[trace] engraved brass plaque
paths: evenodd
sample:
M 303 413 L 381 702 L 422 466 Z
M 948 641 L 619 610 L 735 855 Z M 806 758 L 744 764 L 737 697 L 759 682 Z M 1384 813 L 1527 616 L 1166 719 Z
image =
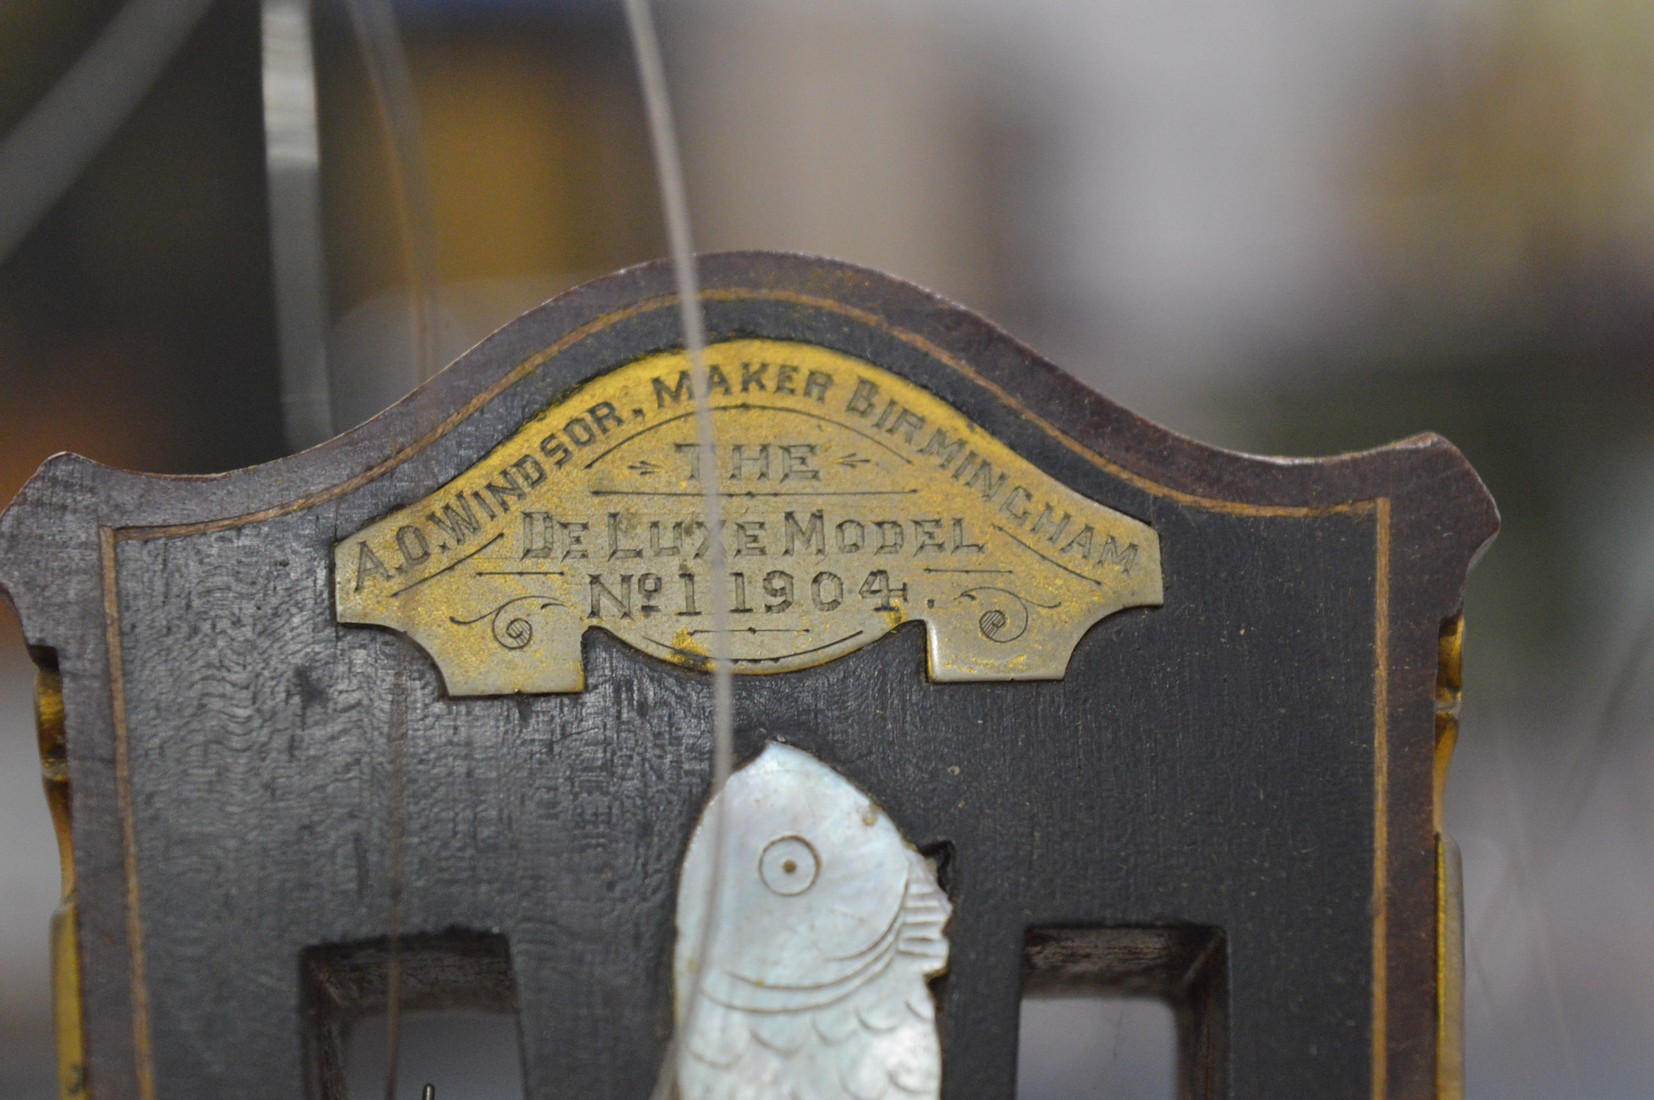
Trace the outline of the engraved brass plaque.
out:
M 1063 675 L 1074 646 L 1090 625 L 1123 608 L 1162 603 L 1159 539 L 1149 526 L 1067 489 L 928 391 L 855 357 L 796 342 L 753 339 L 723 342 L 708 349 L 708 378 L 724 516 L 718 533 L 703 519 L 690 365 L 682 351 L 651 355 L 596 378 L 552 404 L 476 465 L 437 491 L 340 541 L 334 550 L 337 617 L 341 622 L 382 625 L 403 632 L 433 656 L 454 696 L 582 690 L 581 638 L 595 626 L 656 657 L 699 669 L 709 660 L 708 546 L 721 536 L 729 565 L 733 626 L 728 651 L 736 673 L 771 673 L 802 669 L 848 654 L 913 618 L 927 623 L 929 675 L 936 681 L 1057 679 Z

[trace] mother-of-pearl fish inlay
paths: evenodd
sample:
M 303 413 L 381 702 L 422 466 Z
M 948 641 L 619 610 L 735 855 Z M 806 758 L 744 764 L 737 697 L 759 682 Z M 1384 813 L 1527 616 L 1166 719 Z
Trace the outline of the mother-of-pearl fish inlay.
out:
M 930 866 L 871 798 L 817 759 L 788 745 L 769 744 L 755 761 L 736 772 L 702 815 L 689 844 L 679 887 L 674 975 L 678 1027 L 684 1030 L 678 1083 L 684 1100 L 870 1100 L 940 1096 L 940 1046 L 928 980 L 947 968 L 948 946 L 944 931 L 952 909 Z M 714 820 L 723 803 L 725 847 L 719 896 L 711 902 Z M 714 932 L 702 943 L 709 904 L 716 904 Z M 689 1011 L 698 978 L 702 1000 Z

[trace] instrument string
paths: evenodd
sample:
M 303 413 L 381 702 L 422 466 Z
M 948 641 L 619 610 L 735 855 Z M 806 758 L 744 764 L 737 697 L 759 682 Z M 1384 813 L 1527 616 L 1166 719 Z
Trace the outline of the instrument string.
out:
M 407 699 L 410 678 L 405 651 L 398 646 L 394 658 L 395 674 L 389 706 L 387 748 L 387 919 L 385 988 L 386 1042 L 384 1089 L 385 1100 L 397 1100 L 401 1028 L 401 998 L 402 970 L 401 947 L 405 861 L 405 795 L 406 779 Z
M 1535 861 L 1533 872 L 1542 877 L 1553 858 L 1576 827 L 1613 753 L 1613 744 L 1622 727 L 1623 710 L 1636 698 L 1634 691 L 1645 662 L 1654 649 L 1654 601 L 1643 608 L 1642 619 L 1616 659 L 1602 663 L 1612 671 L 1596 705 L 1590 709 L 1591 719 L 1580 726 L 1582 733 L 1571 742 L 1567 760 L 1556 773 L 1562 779 L 1545 803 L 1546 817 L 1540 824 L 1549 841 Z M 1492 938 L 1511 907 L 1501 904 L 1489 904 L 1472 930 L 1471 940 L 1486 941 Z M 1496 901 L 1509 893 L 1522 893 L 1516 884 L 1517 870 L 1514 863 L 1507 865 L 1488 895 Z
M 1508 858 L 1484 896 L 1477 918 L 1467 926 L 1466 953 L 1476 992 L 1492 1032 L 1507 1035 L 1511 1027 L 1503 998 L 1496 993 L 1484 955 L 1509 920 L 1525 924 L 1534 947 L 1538 981 L 1551 1031 L 1561 1048 L 1560 1070 L 1566 1075 L 1573 1096 L 1586 1094 L 1586 1075 L 1563 999 L 1562 969 L 1556 957 L 1559 943 L 1551 909 L 1544 897 L 1546 879 L 1580 822 L 1611 762 L 1625 759 L 1616 744 L 1626 724 L 1624 711 L 1638 697 L 1635 690 L 1654 647 L 1654 602 L 1642 605 L 1639 619 L 1623 644 L 1604 646 L 1614 656 L 1598 665 L 1611 671 L 1595 692 L 1596 704 L 1582 709 L 1592 717 L 1577 724 L 1580 734 L 1570 739 L 1565 762 L 1553 773 L 1561 778 L 1536 800 L 1527 798 L 1506 737 L 1490 738 L 1503 812 L 1501 845 Z
M 1492 746 L 1505 790 L 1505 798 L 1501 800 L 1506 819 L 1504 824 L 1508 840 L 1513 893 L 1531 922 L 1545 1007 L 1563 1056 L 1561 1067 L 1569 1085 L 1568 1096 L 1585 1096 L 1589 1091 L 1584 1087 L 1585 1075 L 1577 1053 L 1577 1046 L 1562 997 L 1562 984 L 1556 963 L 1551 924 L 1545 913 L 1531 848 L 1528 816 L 1523 810 L 1521 793 L 1504 739 L 1496 739 Z
M 408 286 L 417 382 L 425 382 L 440 368 L 435 333 L 439 286 L 434 245 L 434 212 L 421 137 L 421 125 L 413 81 L 405 49 L 388 0 L 347 0 L 347 8 L 368 76 L 390 167 L 391 195 L 399 230 L 398 240 Z
M 211 0 L 130 0 L 42 99 L 0 142 L 0 261 L 4 260 L 77 179 L 149 90 L 211 4 Z
M 416 381 L 422 383 L 434 375 L 439 365 L 435 331 L 438 291 L 434 241 L 434 215 L 420 133 L 420 119 L 407 55 L 388 0 L 346 0 L 346 6 L 364 63 L 387 154 L 392 197 L 409 300 Z M 396 679 L 390 706 L 386 746 L 388 788 L 386 798 L 387 915 L 385 1012 L 386 1042 L 384 1100 L 396 1100 L 402 1029 L 402 933 L 404 922 L 406 812 L 407 696 L 412 679 L 405 655 L 399 650 L 395 662 Z
M 272 277 L 277 330 L 283 427 L 288 446 L 297 452 L 325 441 L 333 436 L 332 382 L 327 349 L 327 284 L 319 175 L 320 151 L 311 0 L 262 0 L 260 25 L 263 101 Z
M 719 922 L 727 827 L 725 806 L 718 796 L 727 780 L 733 763 L 733 681 L 729 653 L 730 596 L 726 557 L 722 536 L 723 499 L 718 486 L 714 428 L 705 355 L 705 320 L 693 247 L 686 187 L 658 37 L 647 0 L 625 0 L 625 10 L 645 103 L 679 303 L 681 325 L 690 365 L 698 442 L 697 465 L 703 514 L 709 533 L 709 606 L 713 627 L 709 649 L 712 682 L 711 773 L 708 797 L 713 812 L 709 823 L 712 857 L 703 919 L 694 956 L 700 963 L 652 1092 L 653 1100 L 667 1100 L 675 1093 L 684 1046 L 704 999 L 704 980 L 711 963 L 708 957 Z

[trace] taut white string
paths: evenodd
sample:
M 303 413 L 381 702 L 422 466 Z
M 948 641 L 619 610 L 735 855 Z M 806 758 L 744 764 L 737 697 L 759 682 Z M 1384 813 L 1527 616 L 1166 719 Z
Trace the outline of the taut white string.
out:
M 717 481 L 714 428 L 705 358 L 705 325 L 691 235 L 687 197 L 659 44 L 647 0 L 624 0 L 646 107 L 680 306 L 681 323 L 691 370 L 699 448 L 697 468 L 709 537 L 709 602 L 713 627 L 709 649 L 712 678 L 712 772 L 709 793 L 713 812 L 710 824 L 713 857 L 705 913 L 695 957 L 702 962 L 655 1085 L 654 1100 L 665 1100 L 674 1093 L 684 1036 L 690 1032 L 704 995 L 703 986 L 713 934 L 718 925 L 726 837 L 725 804 L 717 797 L 729 777 L 733 756 L 732 671 L 728 657 L 730 612 L 726 555 L 722 537 L 722 500 Z

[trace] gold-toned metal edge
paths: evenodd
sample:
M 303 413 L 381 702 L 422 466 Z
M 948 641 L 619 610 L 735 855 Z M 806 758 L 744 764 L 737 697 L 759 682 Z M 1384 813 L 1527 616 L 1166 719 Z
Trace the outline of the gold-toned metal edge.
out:
M 1446 783 L 1459 732 L 1458 714 L 1462 695 L 1462 657 L 1464 626 L 1463 615 L 1460 611 L 1442 622 L 1438 642 L 1438 667 L 1435 699 L 1436 731 L 1433 767 L 1433 807 L 1435 828 L 1440 833 L 1443 829 L 1443 813 Z
M 60 902 L 50 921 L 50 941 L 54 1029 L 56 1036 L 58 1094 L 61 1100 L 78 1100 L 86 1095 L 84 1012 L 77 935 L 74 856 L 62 681 L 59 671 L 43 665 L 37 668 L 35 691 L 36 723 L 43 784 L 60 856 Z
M 1462 863 L 1458 847 L 1443 827 L 1446 780 L 1459 735 L 1458 715 L 1462 694 L 1462 661 L 1464 622 L 1462 611 L 1442 622 L 1438 643 L 1438 670 L 1436 690 L 1436 733 L 1433 776 L 1433 809 L 1437 850 L 1437 969 L 1437 1074 L 1436 1091 L 1438 1100 L 1463 1100 L 1465 1087 L 1464 1041 L 1464 944 Z
M 1388 851 L 1388 704 L 1389 500 L 1386 496 L 1324 505 L 1261 505 L 1201 496 L 1164 486 L 1105 458 L 1047 421 L 1019 399 L 933 343 L 870 312 L 828 299 L 785 291 L 725 287 L 701 293 L 704 300 L 779 300 L 846 315 L 927 353 L 987 389 L 1064 446 L 1096 466 L 1156 496 L 1226 514 L 1287 517 L 1376 512 L 1378 549 L 1375 675 L 1375 862 L 1373 1086 L 1374 1100 L 1386 1100 Z M 662 295 L 593 319 L 521 363 L 417 439 L 360 474 L 314 494 L 238 516 L 185 524 L 99 527 L 104 577 L 104 600 L 116 740 L 118 807 L 123 833 L 123 867 L 127 883 L 127 926 L 137 1079 L 142 1100 L 154 1100 L 147 993 L 143 957 L 125 713 L 114 546 L 119 542 L 187 536 L 229 529 L 272 518 L 336 499 L 376 479 L 447 434 L 483 405 L 577 343 L 630 317 L 675 305 L 677 295 Z

